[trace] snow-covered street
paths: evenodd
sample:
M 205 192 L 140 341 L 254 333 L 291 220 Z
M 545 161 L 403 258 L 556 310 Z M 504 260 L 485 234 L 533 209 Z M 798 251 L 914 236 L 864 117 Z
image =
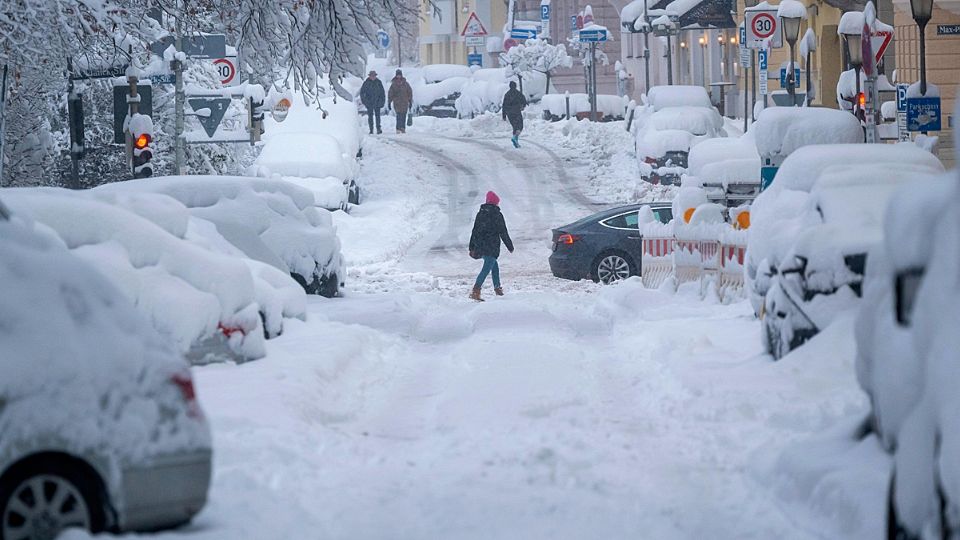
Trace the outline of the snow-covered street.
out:
M 766 470 L 784 445 L 864 407 L 846 352 L 808 355 L 774 364 L 761 353 L 759 328 L 748 304 L 702 301 L 694 288 L 670 292 L 645 289 L 637 278 L 611 287 L 555 279 L 548 269 L 549 229 L 591 213 L 603 203 L 583 196 L 575 179 L 589 164 L 565 160 L 555 137 L 530 135 L 521 150 L 510 150 L 505 128 L 483 119 L 417 128 L 405 136 L 389 134 L 366 142 L 361 179 L 365 203 L 335 217 L 349 271 L 344 298 L 310 300 L 307 322 L 289 321 L 284 335 L 268 342 L 267 357 L 255 363 L 194 367 L 200 398 L 213 428 L 215 469 L 209 504 L 188 528 L 161 537 L 233 538 L 804 538 L 814 525 L 792 522 L 773 499 Z M 488 284 L 483 304 L 465 298 L 480 264 L 465 253 L 474 214 L 488 188 L 498 192 L 517 250 L 500 258 L 506 296 L 494 298 Z M 828 336 L 826 352 L 853 340 Z

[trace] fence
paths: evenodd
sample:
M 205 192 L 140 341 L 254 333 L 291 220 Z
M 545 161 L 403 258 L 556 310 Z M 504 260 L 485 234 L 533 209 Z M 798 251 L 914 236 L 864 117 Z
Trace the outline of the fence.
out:
M 701 286 L 701 296 L 705 296 L 711 288 L 715 289 L 721 300 L 738 296 L 743 286 L 743 264 L 746 246 L 744 235 L 732 235 L 718 234 L 718 240 L 698 238 L 696 234 L 687 237 L 683 233 L 672 236 L 643 236 L 643 253 L 641 265 L 641 279 L 647 288 L 659 288 L 668 278 L 673 277 L 678 285 L 691 282 L 699 282 Z

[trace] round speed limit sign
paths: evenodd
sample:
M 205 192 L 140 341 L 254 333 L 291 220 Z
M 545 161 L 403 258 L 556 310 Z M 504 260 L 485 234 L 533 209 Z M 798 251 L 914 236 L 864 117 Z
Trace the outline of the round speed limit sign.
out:
M 230 86 L 235 85 L 237 80 L 236 73 L 236 62 L 235 58 L 222 58 L 214 61 L 214 65 L 217 69 L 221 82 L 222 86 Z
M 775 17 L 768 13 L 760 13 L 753 18 L 751 27 L 755 36 L 760 39 L 766 39 L 772 37 L 776 30 L 776 17 Z

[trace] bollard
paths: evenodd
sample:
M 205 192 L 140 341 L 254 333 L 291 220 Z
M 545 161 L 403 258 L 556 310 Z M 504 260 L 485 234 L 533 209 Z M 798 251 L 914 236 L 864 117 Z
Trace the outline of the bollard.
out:
M 566 92 L 565 98 L 566 108 L 566 114 L 565 119 L 568 120 L 571 118 L 570 113 L 570 97 L 569 92 Z

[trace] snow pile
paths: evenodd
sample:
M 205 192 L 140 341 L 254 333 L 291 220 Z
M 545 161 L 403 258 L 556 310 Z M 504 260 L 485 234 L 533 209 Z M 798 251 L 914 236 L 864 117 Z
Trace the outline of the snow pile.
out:
M 647 121 L 651 127 L 659 131 L 670 130 L 682 130 L 697 136 L 715 136 L 723 126 L 723 121 L 716 109 L 704 107 L 671 107 L 658 110 L 651 115 Z
M 581 113 L 589 113 L 591 109 L 589 95 L 580 93 L 572 94 L 550 94 L 544 95 L 541 102 L 546 118 L 553 120 L 558 120 L 565 117 L 567 113 L 567 98 L 569 98 L 569 112 L 572 118 Z M 604 118 L 611 119 L 623 119 L 629 98 L 620 96 L 597 94 L 597 111 L 601 113 Z
M 263 147 L 256 161 L 255 171 L 257 176 L 269 178 L 273 175 L 291 176 L 305 178 L 317 178 L 332 177 L 340 179 L 341 186 L 344 180 L 355 177 L 359 167 L 352 156 L 343 149 L 337 139 L 329 135 L 317 133 L 288 133 L 275 133 Z
M 805 20 L 806 18 L 806 7 L 800 2 L 796 0 L 781 0 L 781 1 L 777 9 L 777 18 L 795 18 Z
M 452 79 L 469 79 L 473 76 L 470 67 L 458 64 L 431 64 L 423 67 L 421 72 L 423 80 L 427 83 L 435 83 Z
M 858 120 L 852 115 L 842 111 L 820 108 L 774 107 L 763 110 L 754 126 L 757 149 L 761 157 L 788 156 L 800 147 L 817 144 L 846 144 L 863 142 L 863 132 Z
M 180 451 L 209 451 L 211 444 L 209 429 L 196 403 L 188 403 L 179 389 L 170 380 L 175 377 L 191 378 L 185 361 L 119 290 L 82 258 L 68 251 L 48 228 L 29 220 L 22 209 L 22 196 L 11 199 L 12 220 L 0 219 L 0 344 L 3 358 L 0 364 L 0 433 L 0 454 L 12 459 L 34 450 L 52 448 L 75 455 L 96 455 L 108 460 L 98 464 L 106 476 L 106 488 L 115 494 L 121 489 L 119 470 L 148 463 L 151 459 Z
M 850 34 L 861 35 L 862 33 L 865 22 L 864 13 L 863 11 L 848 11 L 842 15 L 838 25 L 837 34 L 842 40 L 845 34 Z
M 191 215 L 214 223 L 220 233 L 252 259 L 270 264 L 292 275 L 308 288 L 335 276 L 341 282 L 344 277 L 343 264 L 339 242 L 328 211 L 315 207 L 314 197 L 311 192 L 288 182 L 235 177 L 217 177 L 192 176 L 188 177 L 164 177 L 110 184 L 97 188 L 97 192 L 120 193 L 156 193 L 168 195 L 187 207 Z
M 176 236 L 152 222 L 124 209 L 97 201 L 85 194 L 56 189 L 5 190 L 4 197 L 14 207 L 53 230 L 66 246 L 110 278 L 174 345 L 196 363 L 228 359 L 254 359 L 264 356 L 264 337 L 255 297 L 253 278 L 241 261 L 208 251 Z M 191 306 L 186 312 L 182 306 Z

